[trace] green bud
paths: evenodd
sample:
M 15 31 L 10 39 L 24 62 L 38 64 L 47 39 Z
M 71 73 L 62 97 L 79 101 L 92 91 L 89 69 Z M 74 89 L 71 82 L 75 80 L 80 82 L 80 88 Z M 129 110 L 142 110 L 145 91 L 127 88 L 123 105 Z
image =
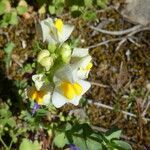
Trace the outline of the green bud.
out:
M 56 44 L 50 43 L 48 45 L 48 50 L 52 53 L 54 53 L 57 47 L 56 48 Z
M 44 57 L 39 63 L 44 67 L 45 67 L 46 71 L 50 71 L 49 70 L 53 65 L 53 58 L 49 56 L 48 57 Z
M 65 117 L 63 116 L 61 116 L 60 119 L 60 121 L 65 121 Z
M 50 56 L 50 52 L 47 50 L 43 50 L 41 51 L 40 51 L 37 57 L 37 62 L 41 63 L 39 62 L 45 57 Z
M 4 130 L 7 131 L 8 131 L 8 127 L 4 127 Z
M 54 53 L 52 54 L 51 55 L 51 56 L 54 60 L 57 59 L 58 55 Z
M 71 47 L 67 44 L 63 44 L 60 50 L 60 53 L 62 57 L 62 60 L 66 63 L 70 60 L 71 54 Z
M 49 129 L 48 132 L 48 134 L 51 138 L 52 136 L 52 129 Z

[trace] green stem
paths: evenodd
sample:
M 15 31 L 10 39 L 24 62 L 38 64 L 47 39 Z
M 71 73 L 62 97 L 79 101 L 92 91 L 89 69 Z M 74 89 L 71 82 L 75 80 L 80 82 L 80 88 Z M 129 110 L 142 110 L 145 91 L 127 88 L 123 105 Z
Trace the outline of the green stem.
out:
M 8 147 L 5 143 L 1 137 L 0 135 L 0 140 L 3 145 L 4 146 L 6 150 L 8 149 Z
M 11 142 L 9 146 L 8 150 L 11 150 L 12 144 L 13 144 L 13 140 L 11 140 Z

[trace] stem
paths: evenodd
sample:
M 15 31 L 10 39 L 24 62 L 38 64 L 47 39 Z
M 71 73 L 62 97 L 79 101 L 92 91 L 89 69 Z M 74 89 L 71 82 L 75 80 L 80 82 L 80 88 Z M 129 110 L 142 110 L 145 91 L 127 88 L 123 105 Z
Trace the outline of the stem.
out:
M 8 150 L 8 147 L 5 143 L 1 137 L 0 135 L 0 140 L 3 145 L 4 146 L 6 150 Z
M 8 150 L 11 150 L 12 144 L 13 144 L 13 140 L 11 140 L 11 142 L 9 146 Z

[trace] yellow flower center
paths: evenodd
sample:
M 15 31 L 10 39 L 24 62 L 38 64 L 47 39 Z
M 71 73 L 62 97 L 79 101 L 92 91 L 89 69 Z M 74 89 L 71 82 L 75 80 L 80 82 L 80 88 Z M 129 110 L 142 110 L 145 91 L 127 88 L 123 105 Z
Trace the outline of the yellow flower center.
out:
M 42 104 L 43 102 L 43 98 L 46 93 L 43 91 L 37 91 L 36 89 L 32 89 L 30 92 L 29 97 L 33 100 L 37 102 L 38 104 Z
M 55 20 L 54 24 L 56 28 L 59 33 L 62 32 L 63 26 L 64 25 L 62 20 L 60 19 L 56 19 L 56 22 Z
M 61 86 L 61 90 L 62 90 L 65 97 L 70 100 L 72 99 L 76 96 L 80 95 L 82 93 L 83 89 L 81 85 L 76 82 L 75 83 L 65 82 L 66 81 L 62 82 L 60 88 Z

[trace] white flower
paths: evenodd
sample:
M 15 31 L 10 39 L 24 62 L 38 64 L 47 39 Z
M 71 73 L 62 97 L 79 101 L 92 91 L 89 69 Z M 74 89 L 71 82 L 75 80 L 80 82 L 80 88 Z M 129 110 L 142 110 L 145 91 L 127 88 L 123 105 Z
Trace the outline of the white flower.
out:
M 52 102 L 55 107 L 58 108 L 62 106 L 66 103 L 71 103 L 75 105 L 78 105 L 80 100 L 82 96 L 90 87 L 91 86 L 89 82 L 82 80 L 77 78 L 76 74 L 69 65 L 67 65 L 57 71 L 54 77 L 55 88 L 52 97 Z
M 43 74 L 37 74 L 32 76 L 32 80 L 34 81 L 36 89 L 39 91 L 41 87 L 42 87 L 44 83 Z
M 50 104 L 51 94 L 51 87 L 48 85 L 46 85 L 44 80 L 43 79 L 43 75 L 41 74 L 36 75 L 32 76 L 32 80 L 34 81 L 35 85 L 36 86 L 32 86 L 28 88 L 27 89 L 27 94 L 28 98 L 29 98 L 33 100 L 39 105 L 46 105 Z
M 62 43 L 68 39 L 74 28 L 73 26 L 66 24 L 65 25 L 61 19 L 55 19 L 55 21 L 54 21 L 50 18 L 48 18 L 40 22 L 40 28 L 41 26 L 40 30 L 42 31 L 40 31 L 42 35 L 43 42 L 46 41 L 50 43 Z
M 88 78 L 88 75 L 93 65 L 91 61 L 92 59 L 92 58 L 89 54 L 88 48 L 74 48 L 71 58 L 72 65 L 71 65 L 73 69 L 73 70 L 77 72 L 77 76 L 81 79 L 85 79 Z
M 78 58 L 84 57 L 88 55 L 89 55 L 89 49 L 87 48 L 74 48 L 72 53 L 72 57 L 80 57 Z

